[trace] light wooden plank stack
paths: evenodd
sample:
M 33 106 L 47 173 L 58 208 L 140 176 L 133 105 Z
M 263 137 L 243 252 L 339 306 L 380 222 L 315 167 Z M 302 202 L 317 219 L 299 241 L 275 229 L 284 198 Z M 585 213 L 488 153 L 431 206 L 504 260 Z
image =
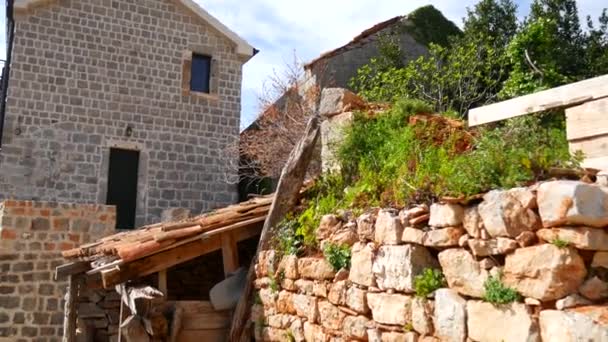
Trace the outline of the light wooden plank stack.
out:
M 578 150 L 582 151 L 586 156 L 582 166 L 604 170 L 608 170 L 608 98 L 583 103 L 585 104 L 566 109 L 567 125 L 567 136 L 571 152 L 573 153 Z

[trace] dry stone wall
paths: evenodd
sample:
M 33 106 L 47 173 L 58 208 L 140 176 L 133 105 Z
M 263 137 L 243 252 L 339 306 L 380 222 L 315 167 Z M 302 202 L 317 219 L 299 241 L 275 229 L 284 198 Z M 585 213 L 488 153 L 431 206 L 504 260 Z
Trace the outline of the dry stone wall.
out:
M 275 250 L 262 251 L 256 269 L 256 299 L 251 315 L 257 341 L 478 341 L 482 342 L 551 341 L 608 341 L 608 187 L 576 181 L 557 180 L 544 182 L 530 187 L 490 191 L 481 198 L 464 204 L 457 200 L 399 209 L 371 209 L 357 217 L 349 212 L 324 216 L 316 233 L 321 246 L 331 243 L 351 246 L 351 269 L 335 271 L 323 256 L 282 256 Z M 428 268 L 440 270 L 445 279 L 445 284 L 425 297 L 415 290 L 420 277 Z M 489 284 L 511 289 L 512 299 L 499 303 L 505 296 Z
M 72 204 L 7 200 L 0 204 L 0 341 L 60 341 L 62 334 L 64 299 L 67 281 L 54 279 L 55 268 L 65 262 L 59 252 L 107 236 L 114 231 L 116 213 L 114 206 Z M 117 305 L 102 300 L 106 296 L 98 296 L 91 302 L 106 306 Z M 104 323 L 98 314 L 94 319 L 97 326 L 107 328 L 109 324 Z M 85 318 L 89 318 L 85 312 Z

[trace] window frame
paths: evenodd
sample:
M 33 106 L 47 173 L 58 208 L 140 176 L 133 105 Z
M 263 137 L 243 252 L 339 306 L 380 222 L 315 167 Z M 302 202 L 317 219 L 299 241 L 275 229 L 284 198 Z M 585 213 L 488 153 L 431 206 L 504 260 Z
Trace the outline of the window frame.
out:
M 195 96 L 204 98 L 210 100 L 219 100 L 218 83 L 218 70 L 219 68 L 217 59 L 212 56 L 214 56 L 213 52 L 208 49 L 194 49 L 190 50 L 184 51 L 182 59 L 182 96 Z M 209 70 L 209 93 L 200 91 L 192 90 L 191 84 L 192 76 L 192 69 L 193 59 L 195 55 L 209 57 L 210 61 Z

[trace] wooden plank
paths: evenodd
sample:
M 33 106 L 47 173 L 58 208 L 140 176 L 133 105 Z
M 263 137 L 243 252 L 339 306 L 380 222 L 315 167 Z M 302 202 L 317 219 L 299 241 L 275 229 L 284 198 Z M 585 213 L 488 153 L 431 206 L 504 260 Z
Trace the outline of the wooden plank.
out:
M 75 341 L 76 331 L 76 303 L 78 299 L 79 276 L 73 274 L 68 277 L 68 286 L 65 301 L 63 331 L 64 332 L 62 342 L 71 342 Z
M 167 286 L 167 274 L 166 269 L 165 269 L 158 272 L 158 288 L 165 296 L 166 299 L 168 295 Z
M 578 106 L 566 109 L 567 126 L 566 128 L 568 140 L 572 140 L 585 138 L 599 135 L 608 134 L 608 98 L 598 100 L 589 102 L 588 102 Z
M 598 157 L 596 158 L 589 158 L 584 160 L 582 164 L 583 167 L 596 169 L 601 170 L 608 170 L 608 157 Z
M 570 141 L 569 146 L 571 153 L 576 153 L 574 152 L 581 150 L 584 154 L 586 159 L 592 159 L 602 157 L 608 157 L 608 134 L 600 136 L 596 136 L 588 138 Z
M 239 242 L 260 235 L 262 228 L 263 224 L 256 224 L 258 225 L 254 225 L 238 230 L 234 231 L 233 234 L 235 234 L 235 238 L 237 242 Z
M 72 262 L 62 265 L 56 267 L 55 274 L 55 280 L 63 279 L 65 277 L 72 275 L 86 272 L 91 269 L 90 262 L 84 261 L 75 261 L 77 262 Z
M 235 271 L 239 266 L 237 245 L 232 232 L 226 232 L 220 235 L 222 248 L 222 253 L 224 273 L 226 277 L 231 273 Z
M 183 245 L 178 248 L 171 249 L 119 266 L 115 269 L 106 270 L 101 272 L 102 279 L 104 288 L 109 288 L 113 286 L 130 280 L 139 278 L 163 270 L 205 254 L 221 249 L 221 242 L 218 235 L 203 240 L 199 239 Z
M 523 115 L 530 114 L 551 109 L 571 106 L 601 98 L 608 97 L 608 75 L 597 77 L 531 94 L 492 104 L 472 109 L 469 112 L 469 126 L 476 126 L 486 123 L 498 121 Z
M 281 221 L 284 217 L 295 205 L 298 199 L 319 134 L 319 117 L 315 115 L 309 121 L 302 137 L 291 153 L 282 171 L 271 207 L 265 220 L 258 245 L 256 254 L 249 268 L 245 285 L 234 314 L 229 335 L 230 342 L 249 342 L 251 338 L 251 330 L 248 323 L 249 303 L 253 288 L 252 283 L 255 276 L 254 267 L 257 261 L 257 255 L 266 248 L 270 235 L 270 230 Z

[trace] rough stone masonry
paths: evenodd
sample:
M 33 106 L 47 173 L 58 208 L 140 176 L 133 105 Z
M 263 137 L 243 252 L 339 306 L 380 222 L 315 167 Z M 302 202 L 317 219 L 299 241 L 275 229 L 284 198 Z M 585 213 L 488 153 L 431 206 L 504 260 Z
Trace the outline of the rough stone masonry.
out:
M 60 252 L 105 236 L 114 231 L 116 211 L 113 206 L 6 200 L 0 204 L 0 341 L 61 341 L 62 332 L 64 300 L 67 284 L 66 280 L 58 281 L 54 280 L 55 268 L 64 262 Z M 98 325 L 105 317 L 104 311 L 96 310 L 94 318 Z M 84 309 L 82 318 L 88 318 L 87 313 Z M 105 322 L 106 327 L 112 322 Z M 110 304 L 106 299 L 104 305 Z M 99 311 L 103 317 L 98 316 Z
M 109 150 L 113 147 L 140 151 L 136 225 L 158 221 L 163 209 L 180 206 L 198 212 L 234 202 L 237 188 L 225 181 L 236 178 L 237 169 L 228 165 L 238 157 L 227 152 L 226 147 L 238 138 L 243 57 L 236 53 L 233 43 L 176 1 L 144 0 L 135 1 L 117 0 L 87 1 L 68 0 L 48 2 L 15 16 L 15 38 L 2 150 L 0 154 L 0 198 L 87 203 L 106 203 Z M 211 94 L 189 93 L 183 90 L 184 64 L 193 52 L 212 56 Z M 132 135 L 128 136 L 127 127 L 131 127 Z

